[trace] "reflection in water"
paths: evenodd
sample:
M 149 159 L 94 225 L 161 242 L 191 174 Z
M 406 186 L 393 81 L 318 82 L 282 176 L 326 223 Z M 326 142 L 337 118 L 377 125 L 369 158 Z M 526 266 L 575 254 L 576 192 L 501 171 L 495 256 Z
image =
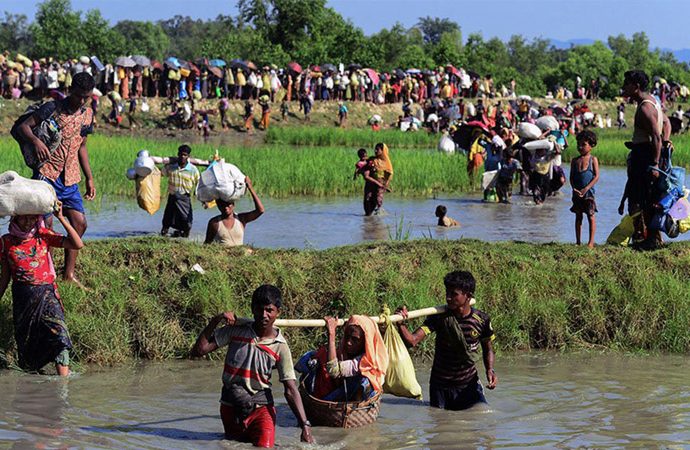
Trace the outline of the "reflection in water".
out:
M 385 240 L 395 233 L 402 218 L 404 235 L 409 230 L 409 238 L 457 239 L 462 238 L 474 238 L 487 241 L 574 242 L 574 214 L 569 211 L 571 205 L 570 190 L 566 189 L 555 197 L 548 198 L 545 204 L 536 207 L 530 197 L 514 196 L 512 205 L 487 204 L 482 202 L 479 195 L 451 196 L 440 198 L 422 198 L 406 199 L 387 196 L 384 207 L 387 214 L 369 217 L 363 215 L 360 197 L 332 198 L 325 199 L 298 197 L 283 199 L 262 198 L 267 212 L 258 220 L 248 225 L 245 242 L 258 247 L 271 248 L 325 248 L 351 244 L 371 240 Z M 160 228 L 163 210 L 152 216 L 137 208 L 134 199 L 104 199 L 99 206 L 87 201 L 89 227 L 85 239 L 100 239 L 108 237 L 155 235 Z M 625 168 L 604 168 L 597 186 L 597 243 L 604 243 L 609 232 L 621 221 L 617 209 L 626 178 Z M 216 209 L 205 210 L 195 201 L 194 208 L 195 221 L 192 230 L 192 239 L 203 241 L 206 225 L 209 219 L 218 213 Z M 436 226 L 435 209 L 440 203 L 447 206 L 449 216 L 461 222 L 462 226 L 448 229 Z M 237 211 L 252 209 L 251 199 L 245 198 L 238 202 Z M 678 239 L 690 239 L 689 232 Z
M 490 405 L 480 405 L 468 411 L 449 412 L 431 408 L 424 402 L 384 396 L 378 423 L 361 429 L 348 430 L 316 427 L 314 433 L 318 443 L 335 448 L 492 448 L 537 446 L 543 448 L 624 448 L 628 447 L 663 448 L 690 442 L 690 392 L 686 389 L 690 362 L 682 356 L 659 356 L 637 357 L 614 355 L 531 353 L 520 355 L 502 354 L 496 363 L 501 382 L 495 391 L 486 391 Z M 221 366 L 218 362 L 180 361 L 111 369 L 105 372 L 90 372 L 61 383 L 56 380 L 0 371 L 0 442 L 10 442 L 16 446 L 128 448 L 248 448 L 243 444 L 221 442 L 222 428 L 218 412 Z M 274 378 L 278 415 L 277 441 L 283 449 L 299 447 L 299 428 L 282 395 L 282 387 Z M 419 366 L 418 378 L 427 395 L 429 369 Z
M 25 448 L 29 447 L 42 448 L 68 448 L 69 444 L 64 440 L 64 425 L 65 411 L 68 407 L 69 380 L 58 377 L 42 377 L 34 375 L 20 376 L 14 387 L 14 395 L 10 404 L 11 411 L 10 415 L 15 420 L 7 422 L 14 423 L 13 431 L 17 433 L 13 441 L 13 448 Z M 8 405 L 7 401 L 2 401 L 2 405 Z M 0 441 L 2 441 L 2 432 L 0 432 Z

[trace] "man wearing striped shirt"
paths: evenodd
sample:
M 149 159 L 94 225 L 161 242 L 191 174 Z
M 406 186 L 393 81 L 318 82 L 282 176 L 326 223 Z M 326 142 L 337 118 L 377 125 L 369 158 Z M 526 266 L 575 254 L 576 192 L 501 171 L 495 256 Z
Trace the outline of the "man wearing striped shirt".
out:
M 487 403 L 475 364 L 475 358 L 481 345 L 484 366 L 486 370 L 487 384 L 488 389 L 494 389 L 498 381 L 494 368 L 494 352 L 492 346 L 494 336 L 489 315 L 470 306 L 475 291 L 476 283 L 472 273 L 464 271 L 456 271 L 447 274 L 444 279 L 448 309 L 446 313 L 429 317 L 422 326 L 412 333 L 403 323 L 399 325 L 400 335 L 408 346 L 415 346 L 425 339 L 432 331 L 436 333 L 434 358 L 430 380 L 430 404 L 435 407 L 451 410 L 461 410 L 469 408 L 478 403 Z M 403 307 L 395 311 L 407 317 L 407 309 Z
M 183 145 L 178 148 L 178 157 L 174 160 L 164 166 L 162 174 L 168 177 L 168 201 L 165 209 L 162 226 L 161 235 L 166 236 L 170 228 L 177 230 L 174 236 L 178 237 L 188 237 L 190 232 L 193 221 L 193 216 L 191 200 L 191 195 L 200 179 L 200 175 L 198 169 L 188 160 L 192 149 L 187 145 Z
M 278 375 L 285 388 L 285 398 L 302 429 L 301 440 L 312 444 L 311 425 L 307 419 L 297 387 L 291 352 L 280 330 L 273 326 L 282 305 L 282 298 L 279 289 L 271 285 L 262 285 L 253 292 L 252 300 L 253 323 L 237 324 L 234 313 L 226 312 L 214 317 L 200 335 L 191 352 L 191 357 L 202 356 L 224 346 L 228 346 L 222 378 L 223 386 L 220 403 L 220 413 L 227 439 L 251 443 L 255 446 L 271 448 L 275 446 L 275 431 L 276 415 L 270 381 L 273 370 L 277 369 Z M 225 322 L 226 326 L 216 329 L 221 322 Z

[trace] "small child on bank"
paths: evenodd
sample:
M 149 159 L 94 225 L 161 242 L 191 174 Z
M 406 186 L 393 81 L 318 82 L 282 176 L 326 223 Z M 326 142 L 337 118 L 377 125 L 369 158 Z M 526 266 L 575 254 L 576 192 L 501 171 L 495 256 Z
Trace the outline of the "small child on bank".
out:
M 339 125 L 341 128 L 345 126 L 347 121 L 348 113 L 348 109 L 344 102 L 340 101 L 339 104 L 338 112 L 339 120 Z
M 355 169 L 353 177 L 353 181 L 358 177 L 356 176 L 363 174 L 364 170 L 368 164 L 367 152 L 365 148 L 360 148 L 357 153 L 359 159 L 355 165 Z
M 245 131 L 249 131 L 252 129 L 253 115 L 253 105 L 251 101 L 246 99 L 244 107 L 244 125 Z
M 280 109 L 281 115 L 281 120 L 283 121 L 287 121 L 288 116 L 289 112 L 289 105 L 286 98 L 284 98 L 281 103 Z
M 599 176 L 599 167 L 597 158 L 591 155 L 591 151 L 597 144 L 597 138 L 595 133 L 590 130 L 584 130 L 576 136 L 578 150 L 581 155 L 571 161 L 570 182 L 572 187 L 573 193 L 572 199 L 573 205 L 570 210 L 576 214 L 575 229 L 577 246 L 581 244 L 581 234 L 583 215 L 587 215 L 589 227 L 589 236 L 588 247 L 594 248 L 594 237 L 596 229 L 595 213 L 597 212 L 594 185 L 598 182 Z
M 460 225 L 459 222 L 447 216 L 447 207 L 443 205 L 438 205 L 436 208 L 435 215 L 438 219 L 437 226 L 448 227 L 456 227 Z
M 404 342 L 411 347 L 416 346 L 432 333 L 436 333 L 434 357 L 430 378 L 430 406 L 448 410 L 462 410 L 467 409 L 478 403 L 487 403 L 482 384 L 479 380 L 478 369 L 475 363 L 480 347 L 486 376 L 488 389 L 494 389 L 498 383 L 494 365 L 495 356 L 492 343 L 495 339 L 489 315 L 471 306 L 476 287 L 476 280 L 469 271 L 454 271 L 445 275 L 444 280 L 447 309 L 445 313 L 428 317 L 421 326 L 412 333 L 403 322 L 398 323 L 400 334 Z M 404 306 L 397 309 L 396 313 L 407 319 L 408 312 Z

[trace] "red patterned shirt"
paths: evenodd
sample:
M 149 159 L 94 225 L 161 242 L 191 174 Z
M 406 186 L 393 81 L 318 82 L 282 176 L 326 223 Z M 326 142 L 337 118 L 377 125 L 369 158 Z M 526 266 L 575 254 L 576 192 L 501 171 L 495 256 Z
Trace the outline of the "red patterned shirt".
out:
M 79 183 L 81 175 L 78 152 L 87 135 L 92 132 L 93 112 L 91 108 L 85 106 L 73 114 L 67 113 L 67 99 L 65 99 L 54 117 L 57 122 L 62 135 L 60 144 L 50 158 L 39 170 L 42 175 L 54 181 L 64 172 L 64 186 L 70 186 Z
M 9 234 L 2 236 L 2 263 L 9 265 L 13 281 L 34 285 L 51 284 L 55 281 L 55 274 L 50 263 L 49 247 L 62 247 L 64 236 L 58 234 L 47 228 L 40 228 L 36 234 L 36 237 L 23 240 Z

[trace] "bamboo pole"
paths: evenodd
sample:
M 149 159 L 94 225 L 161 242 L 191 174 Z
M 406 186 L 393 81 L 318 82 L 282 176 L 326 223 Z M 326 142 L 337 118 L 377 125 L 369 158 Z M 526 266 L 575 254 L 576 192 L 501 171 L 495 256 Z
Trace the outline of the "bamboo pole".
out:
M 273 325 L 280 327 L 326 327 L 325 319 L 277 319 Z M 408 313 L 408 319 L 412 319 L 432 315 L 442 314 L 448 309 L 446 304 L 410 311 Z M 392 323 L 403 321 L 402 315 L 396 314 L 389 316 Z M 237 324 L 243 324 L 252 323 L 254 319 L 248 318 L 237 318 Z M 376 323 L 381 323 L 383 322 L 380 316 L 369 316 Z M 338 326 L 344 325 L 346 321 L 343 319 L 338 319 Z M 476 299 L 471 299 L 469 304 L 473 305 L 476 303 Z

